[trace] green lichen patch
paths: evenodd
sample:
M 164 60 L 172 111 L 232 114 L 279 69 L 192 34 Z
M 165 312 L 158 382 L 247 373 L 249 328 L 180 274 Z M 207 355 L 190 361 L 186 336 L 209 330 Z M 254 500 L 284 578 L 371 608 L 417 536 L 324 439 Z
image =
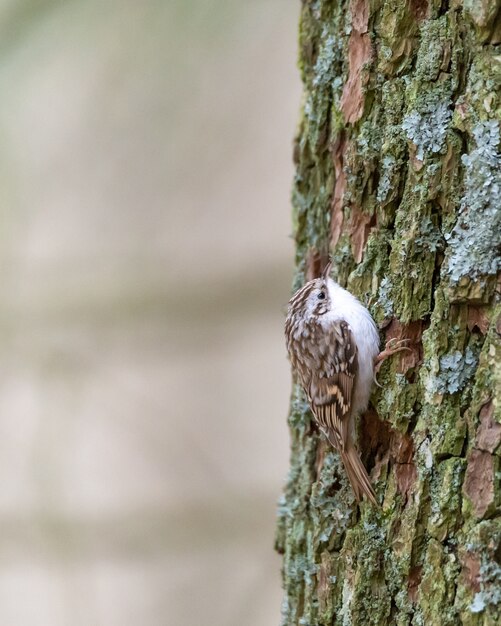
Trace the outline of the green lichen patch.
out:
M 414 420 L 416 413 L 416 405 L 418 390 L 417 385 L 409 382 L 406 376 L 395 372 L 391 368 L 383 372 L 379 377 L 381 387 L 376 390 L 373 395 L 373 401 L 378 413 L 382 419 L 386 421 L 399 431 L 404 433 L 407 432 Z
M 437 540 L 443 542 L 454 534 L 461 524 L 461 488 L 466 464 L 464 459 L 452 458 L 439 463 L 432 483 L 430 495 L 431 505 L 431 510 L 427 528 L 429 534 Z
M 493 0 L 464 0 L 464 5 L 465 13 L 474 23 L 481 41 L 490 41 L 493 43 L 501 43 L 501 22 L 499 18 L 501 8 L 499 1 Z
M 331 256 L 333 267 L 332 274 L 340 285 L 345 286 L 347 285 L 349 278 L 355 266 L 355 261 L 352 253 L 349 235 L 343 234 L 334 251 L 333 250 Z
M 423 236 L 422 225 L 425 220 L 430 219 L 430 208 L 427 202 L 417 198 L 410 178 L 405 190 L 403 198 L 395 219 L 395 234 L 390 255 L 390 269 L 393 286 L 393 292 L 399 294 L 399 298 L 394 302 L 394 310 L 396 315 L 401 322 L 406 323 L 423 318 L 430 312 L 432 300 L 432 281 L 435 270 L 436 258 L 436 252 L 429 246 L 422 246 Z
M 393 222 L 396 205 L 401 194 L 401 184 L 404 177 L 403 168 L 406 159 L 407 143 L 402 132 L 401 125 L 405 101 L 405 93 L 406 85 L 403 79 L 398 78 L 382 82 L 381 89 L 381 105 L 373 107 L 379 118 L 375 122 L 381 129 L 381 151 L 378 156 L 378 183 L 376 189 L 376 203 L 378 222 L 382 227 L 389 227 Z
M 378 58 L 378 71 L 384 75 L 393 75 L 406 72 L 412 63 L 413 51 L 417 44 L 417 37 L 418 23 L 412 12 L 410 3 L 393 0 L 388 0 L 382 3 L 377 23 L 375 29 L 378 35 L 381 53 Z
M 361 300 L 368 307 L 372 304 L 374 288 L 379 280 L 381 280 L 387 271 L 387 263 L 384 259 L 389 246 L 389 233 L 381 229 L 375 233 L 371 233 L 368 238 L 364 251 L 363 260 L 350 274 L 347 281 L 347 288 Z
M 342 609 L 344 615 L 350 614 L 352 624 L 362 624 L 375 625 L 386 622 L 391 612 L 391 603 L 388 596 L 384 572 L 385 548 L 386 549 L 385 530 L 380 523 L 366 520 L 351 531 L 347 537 L 342 553 L 351 555 L 351 565 L 352 575 L 356 581 L 356 585 L 349 585 L 350 595 L 349 600 L 344 593 Z
M 412 622 L 413 626 L 427 626 L 431 624 L 439 624 L 445 626 L 457 626 L 458 622 L 457 608 L 454 603 L 456 587 L 455 583 L 459 570 L 459 563 L 454 551 L 449 549 L 434 539 L 430 539 L 425 555 L 422 580 L 419 589 L 418 609 L 415 614 Z

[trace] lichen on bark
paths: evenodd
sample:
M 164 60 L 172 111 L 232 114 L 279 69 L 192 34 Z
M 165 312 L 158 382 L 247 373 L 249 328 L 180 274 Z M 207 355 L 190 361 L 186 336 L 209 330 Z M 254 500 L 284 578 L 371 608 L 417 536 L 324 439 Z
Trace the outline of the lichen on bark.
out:
M 380 327 L 382 340 L 408 338 L 412 349 L 384 365 L 368 412 L 358 420 L 359 447 L 382 506 L 356 505 L 338 458 L 316 430 L 301 387 L 294 383 L 289 418 L 292 462 L 279 508 L 276 548 L 283 554 L 283 625 L 492 625 L 501 618 L 501 354 L 499 157 L 501 114 L 500 2 L 361 0 L 302 0 L 299 37 L 299 65 L 304 87 L 303 109 L 294 147 L 293 225 L 296 244 L 296 268 L 293 290 L 318 273 L 331 254 L 337 280 L 366 303 Z

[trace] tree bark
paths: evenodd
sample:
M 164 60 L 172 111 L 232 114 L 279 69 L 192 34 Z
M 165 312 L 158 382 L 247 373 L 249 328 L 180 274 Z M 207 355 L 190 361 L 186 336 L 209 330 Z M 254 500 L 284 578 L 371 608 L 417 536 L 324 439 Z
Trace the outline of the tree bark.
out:
M 500 131 L 501 109 L 501 13 L 499 0 L 428 0 L 303 0 L 300 21 L 300 69 L 304 86 L 304 101 L 294 149 L 296 172 L 293 194 L 293 216 L 296 251 L 294 289 L 318 274 L 332 254 L 336 279 L 365 303 L 380 326 L 382 343 L 391 338 L 409 338 L 411 351 L 395 356 L 382 367 L 369 411 L 358 420 L 358 445 L 381 504 L 380 510 L 364 501 L 357 507 L 338 458 L 314 426 L 306 397 L 296 382 L 293 387 L 289 420 L 292 445 L 289 477 L 280 503 L 276 547 L 283 555 L 283 625 L 495 625 L 501 617 L 501 393 L 501 315 L 500 298 L 501 188 Z

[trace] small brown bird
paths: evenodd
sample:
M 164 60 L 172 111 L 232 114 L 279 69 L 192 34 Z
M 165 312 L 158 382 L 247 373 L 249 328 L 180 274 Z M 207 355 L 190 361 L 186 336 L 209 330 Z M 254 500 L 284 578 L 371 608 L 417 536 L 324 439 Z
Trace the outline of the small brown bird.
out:
M 315 420 L 332 445 L 338 450 L 357 501 L 361 501 L 363 493 L 376 505 L 376 496 L 353 440 L 356 415 L 367 408 L 377 363 L 402 348 L 388 349 L 379 355 L 379 336 L 377 328 L 368 310 L 351 294 L 329 278 L 330 262 L 320 278 L 309 281 L 293 295 L 289 303 L 285 327 L 286 343 L 292 365 L 308 397 Z

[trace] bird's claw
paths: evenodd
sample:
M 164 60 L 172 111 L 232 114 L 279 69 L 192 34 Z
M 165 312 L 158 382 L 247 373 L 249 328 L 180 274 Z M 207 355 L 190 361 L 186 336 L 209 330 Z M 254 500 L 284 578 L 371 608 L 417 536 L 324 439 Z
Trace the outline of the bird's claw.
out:
M 374 379 L 376 384 L 381 387 L 377 380 L 377 374 L 381 366 L 386 359 L 395 354 L 404 350 L 411 351 L 411 349 L 406 345 L 410 343 L 410 339 L 405 339 L 397 340 L 396 338 L 392 338 L 386 343 L 383 351 L 377 356 L 375 360 Z

